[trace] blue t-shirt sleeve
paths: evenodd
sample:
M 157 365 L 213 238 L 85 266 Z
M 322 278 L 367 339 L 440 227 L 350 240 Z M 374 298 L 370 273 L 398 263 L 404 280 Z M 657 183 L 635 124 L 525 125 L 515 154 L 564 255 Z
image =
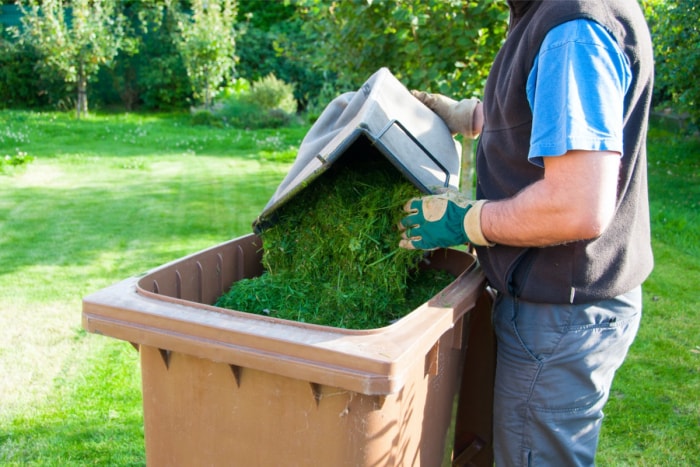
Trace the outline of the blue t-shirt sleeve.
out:
M 533 115 L 532 131 L 528 159 L 535 164 L 543 167 L 542 157 L 559 156 L 571 150 L 613 151 L 622 153 L 623 145 L 622 138 L 624 98 L 631 82 L 631 72 L 628 61 L 611 35 L 600 24 L 587 20 L 574 20 L 558 26 L 548 33 L 540 48 L 527 81 L 527 95 Z

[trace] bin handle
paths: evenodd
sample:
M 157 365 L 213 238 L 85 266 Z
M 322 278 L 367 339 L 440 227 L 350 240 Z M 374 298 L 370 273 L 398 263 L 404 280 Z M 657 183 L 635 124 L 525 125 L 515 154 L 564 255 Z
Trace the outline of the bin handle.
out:
M 398 126 L 422 151 L 430 160 L 441 169 L 445 176 L 445 181 L 443 186 L 446 188 L 449 187 L 449 179 L 450 173 L 448 169 L 415 137 L 402 123 L 395 119 L 392 119 L 384 128 L 379 131 L 378 135 L 374 137 L 375 143 L 381 143 L 379 141 L 390 128 L 394 125 Z M 382 143 L 381 144 L 388 152 L 392 152 Z

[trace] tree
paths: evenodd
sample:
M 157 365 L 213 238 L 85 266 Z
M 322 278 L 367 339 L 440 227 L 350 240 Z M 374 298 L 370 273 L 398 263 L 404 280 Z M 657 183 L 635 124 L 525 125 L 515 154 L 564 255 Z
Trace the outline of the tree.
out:
M 231 75 L 235 61 L 235 33 L 234 28 L 237 11 L 237 5 L 236 0 L 191 0 L 191 13 L 182 14 L 179 23 L 179 27 L 181 35 L 178 44 L 193 90 L 194 95 L 202 101 L 207 109 L 211 108 L 213 99 L 222 81 Z
M 298 10 L 304 20 L 304 27 L 313 43 L 318 44 L 315 60 L 317 68 L 332 71 L 345 86 L 356 87 L 381 66 L 387 66 L 407 86 L 459 96 L 479 95 L 482 91 L 490 65 L 506 34 L 508 14 L 506 2 L 494 0 L 467 1 L 463 0 L 369 0 L 357 1 L 297 0 Z
M 700 0 L 646 0 L 642 2 L 651 30 L 654 44 L 656 65 L 656 84 L 657 100 L 669 100 L 678 111 L 686 112 L 694 124 L 700 125 L 700 87 L 697 82 L 697 77 L 700 72 L 700 50 L 697 46 L 700 36 Z
M 40 58 L 36 65 L 39 72 L 45 74 L 57 73 L 71 87 L 77 92 L 76 109 L 78 119 L 88 111 L 87 88 L 88 83 L 99 71 L 100 66 L 108 64 L 114 59 L 124 42 L 123 16 L 117 12 L 115 0 L 31 0 L 28 7 L 22 5 L 23 15 L 22 19 L 23 31 L 21 38 L 36 50 Z

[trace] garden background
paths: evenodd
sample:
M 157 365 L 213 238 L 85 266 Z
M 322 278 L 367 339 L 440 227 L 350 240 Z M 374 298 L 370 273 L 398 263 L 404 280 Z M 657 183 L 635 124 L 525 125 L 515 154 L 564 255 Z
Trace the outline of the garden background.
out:
M 388 66 L 406 86 L 458 96 L 479 96 L 491 60 L 506 33 L 507 15 L 504 1 L 241 1 L 114 0 L 46 2 L 2 2 L 0 41 L 0 189 L 0 461 L 6 465 L 142 465 L 144 461 L 138 356 L 131 345 L 84 333 L 80 325 L 80 298 L 109 284 L 250 231 L 250 224 L 286 173 L 309 126 L 331 97 L 356 88 L 380 66 Z M 700 254 L 698 175 L 700 144 L 698 140 L 698 26 L 700 1 L 641 1 L 651 27 L 656 55 L 655 113 L 649 136 L 650 195 L 656 268 L 645 285 L 645 314 L 638 338 L 617 377 L 607 409 L 598 459 L 599 465 L 693 465 L 700 457 L 700 322 L 698 318 Z

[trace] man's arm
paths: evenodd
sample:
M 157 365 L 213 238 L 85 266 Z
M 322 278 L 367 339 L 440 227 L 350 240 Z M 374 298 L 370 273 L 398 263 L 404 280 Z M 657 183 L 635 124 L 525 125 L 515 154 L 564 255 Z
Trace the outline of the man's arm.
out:
M 570 151 L 559 157 L 544 157 L 545 173 L 544 178 L 527 187 L 511 198 L 487 203 L 481 211 L 481 227 L 485 238 L 494 243 L 515 246 L 545 246 L 598 237 L 602 234 L 614 215 L 620 160 L 620 155 L 616 152 L 582 151 Z

